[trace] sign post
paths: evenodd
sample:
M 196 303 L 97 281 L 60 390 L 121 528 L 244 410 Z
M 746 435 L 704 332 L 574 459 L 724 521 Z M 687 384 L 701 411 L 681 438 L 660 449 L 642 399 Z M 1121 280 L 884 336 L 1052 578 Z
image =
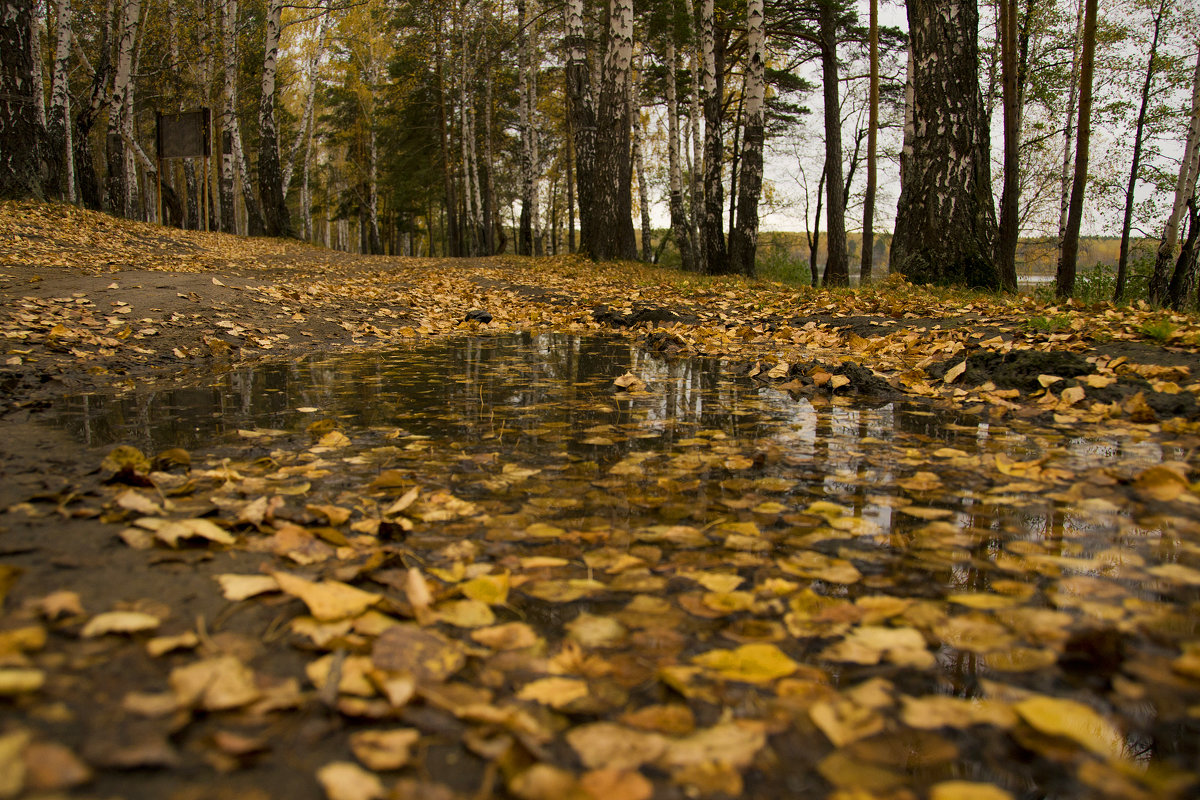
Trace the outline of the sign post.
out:
M 204 231 L 209 229 L 209 159 L 211 155 L 211 113 L 209 108 L 203 107 L 197 110 L 172 114 L 156 113 L 156 139 L 158 163 L 159 201 L 159 219 L 162 220 L 162 195 L 161 188 L 162 162 L 167 159 L 199 157 L 203 159 L 203 178 L 201 196 L 202 201 Z

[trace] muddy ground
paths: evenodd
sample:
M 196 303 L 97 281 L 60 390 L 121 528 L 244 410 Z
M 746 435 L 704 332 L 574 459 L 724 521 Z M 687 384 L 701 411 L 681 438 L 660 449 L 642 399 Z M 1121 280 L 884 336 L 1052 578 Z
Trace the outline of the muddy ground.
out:
M 338 254 L 294 243 L 249 242 L 215 234 L 177 233 L 60 208 L 8 205 L 0 213 L 0 506 L 0 587 L 10 631 L 43 619 L 49 627 L 52 678 L 39 693 L 0 697 L 1 716 L 19 720 L 36 740 L 68 748 L 53 752 L 55 771 L 26 780 L 29 796 L 60 791 L 95 798 L 316 798 L 311 765 L 346 757 L 335 733 L 347 723 L 321 698 L 311 698 L 264 730 L 242 731 L 216 719 L 132 715 L 120 705 L 130 691 L 162 687 L 162 666 L 131 638 L 79 638 L 83 617 L 70 608 L 49 611 L 39 603 L 59 590 L 85 597 L 88 614 L 131 602 L 170 621 L 163 631 L 202 626 L 218 649 L 252 661 L 269 652 L 273 673 L 302 675 L 306 655 L 261 639 L 278 621 L 283 601 L 232 607 L 212 590 L 214 573 L 256 573 L 265 556 L 236 550 L 137 550 L 126 546 L 103 521 L 103 452 L 87 451 L 60 429 L 44 424 L 46 411 L 58 397 L 89 391 L 119 391 L 147 382 L 186 383 L 237 364 L 333 349 L 409 346 L 440 336 L 531 328 L 638 335 L 659 351 L 679 354 L 725 347 L 733 370 L 760 381 L 780 359 L 779 330 L 812 331 L 841 346 L 836 360 L 818 341 L 771 379 L 801 394 L 830 390 L 814 363 L 849 378 L 847 391 L 910 394 L 904 371 L 923 370 L 922 384 L 943 388 L 947 372 L 968 356 L 960 386 L 1019 390 L 1013 404 L 1040 391 L 1038 375 L 1052 374 L 1072 385 L 1118 358 L 1147 368 L 1121 376 L 1103 402 L 1120 405 L 1141 392 L 1154 412 L 1138 422 L 1196 419 L 1195 395 L 1186 388 L 1200 372 L 1194 321 L 1181 317 L 1164 343 L 1136 332 L 1150 314 L 1108 321 L 1103 312 L 1069 307 L 1043 312 L 1064 321 L 1030 327 L 1031 308 L 1007 304 L 997 314 L 964 300 L 906 305 L 905 294 L 859 301 L 846 294 L 817 295 L 778 287 L 679 285 L 664 302 L 649 279 L 631 284 L 627 273 L 597 279 L 590 264 L 559 258 L 552 269 L 514 258 L 420 261 Z M 485 796 L 496 775 L 457 763 L 461 725 L 447 715 L 417 707 L 404 721 L 435 733 L 421 756 L 424 774 L 410 779 L 395 796 Z M 852 336 L 873 342 L 913 335 L 920 342 L 959 342 L 940 351 L 855 355 Z M 1043 354 L 1012 371 L 1012 358 L 969 361 L 982 342 L 1015 343 Z M 3 663 L 18 665 L 26 658 L 16 646 L 0 653 Z M 958 400 L 987 412 L 987 399 L 975 392 Z M 495 317 L 487 326 L 464 319 L 475 308 Z

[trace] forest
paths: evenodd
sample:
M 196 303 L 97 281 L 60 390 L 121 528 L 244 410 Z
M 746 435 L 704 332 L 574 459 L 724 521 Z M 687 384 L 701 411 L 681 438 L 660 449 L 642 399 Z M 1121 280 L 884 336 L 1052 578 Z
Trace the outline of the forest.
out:
M 1121 240 L 1111 279 L 1113 299 L 1142 299 L 1180 309 L 1195 301 L 1195 193 L 1200 151 L 1200 38 L 1196 12 L 1183 0 L 1132 0 L 1106 5 L 1048 0 L 884 3 L 673 0 L 669 2 L 485 0 L 420 4 L 381 0 L 52 0 L 6 0 L 0 43 L 4 58 L 0 127 L 5 197 L 46 197 L 135 219 L 247 235 L 290 236 L 338 250 L 372 254 L 463 256 L 583 252 L 596 259 L 638 259 L 707 274 L 755 274 L 764 213 L 803 229 L 810 283 L 838 286 L 896 271 L 914 281 L 1016 290 L 1019 241 L 1046 241 L 1054 252 L 1057 296 L 1074 295 L 1080 231 Z M 209 108 L 211 159 L 158 159 L 155 144 L 158 115 Z

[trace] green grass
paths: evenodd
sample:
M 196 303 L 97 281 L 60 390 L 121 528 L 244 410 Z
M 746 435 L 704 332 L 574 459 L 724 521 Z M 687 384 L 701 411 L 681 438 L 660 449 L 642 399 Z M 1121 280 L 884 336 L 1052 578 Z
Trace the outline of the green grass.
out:
M 1139 332 L 1146 337 L 1154 340 L 1160 343 L 1165 343 L 1173 336 L 1178 327 L 1168 319 L 1159 319 L 1143 323 L 1139 328 Z

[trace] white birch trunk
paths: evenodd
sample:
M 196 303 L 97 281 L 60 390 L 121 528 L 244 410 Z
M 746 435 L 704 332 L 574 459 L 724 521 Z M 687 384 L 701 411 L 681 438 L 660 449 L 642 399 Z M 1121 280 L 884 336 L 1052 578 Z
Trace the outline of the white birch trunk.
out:
M 53 133 L 54 146 L 59 149 L 59 156 L 63 159 L 61 173 L 61 190 L 65 199 L 71 203 L 76 202 L 73 137 L 68 80 L 69 57 L 72 32 L 72 8 L 70 0 L 56 0 L 56 44 L 51 89 L 51 123 L 48 127 Z
M 644 133 L 642 124 L 639 80 L 640 54 L 635 67 L 630 74 L 630 84 L 632 131 L 632 155 L 637 184 L 641 227 L 641 260 L 648 264 L 652 258 L 651 240 L 652 234 L 649 204 L 649 194 L 646 180 L 645 161 L 643 151 L 643 137 Z
M 1157 251 L 1155 266 L 1149 288 L 1150 301 L 1162 302 L 1165 297 L 1172 270 L 1173 262 L 1179 246 L 1181 222 L 1189 198 L 1194 197 L 1200 170 L 1200 54 L 1198 54 L 1194 78 L 1189 127 L 1176 184 L 1172 210 L 1165 224 L 1163 236 Z
M 39 4 L 34 2 L 34 12 L 30 16 L 30 50 L 32 65 L 32 92 L 36 118 L 43 131 L 47 125 L 47 117 L 45 101 L 44 70 L 44 60 L 42 56 L 41 37 L 41 22 L 38 8 Z
M 109 198 L 115 212 L 127 217 L 132 214 L 130 187 L 134 179 L 128 168 L 128 152 L 122 135 L 126 128 L 126 110 L 132 97 L 132 75 L 136 35 L 141 13 L 140 0 L 124 0 L 122 6 L 120 32 L 117 48 L 117 61 L 109 110 L 108 127 Z
M 283 172 L 283 186 L 285 199 L 293 176 L 297 158 L 303 146 L 306 158 L 310 148 L 307 143 L 311 138 L 309 134 L 314 115 L 315 101 L 320 85 L 318 68 L 324 53 L 328 30 L 333 15 L 327 9 L 321 17 L 315 46 L 306 62 L 304 72 L 309 86 L 306 96 L 304 109 L 301 115 L 301 125 L 286 156 Z
M 690 100 L 689 129 L 692 146 L 690 169 L 692 178 L 691 185 L 691 237 L 697 248 L 695 252 L 699 256 L 699 227 L 704 201 L 702 176 L 704 172 L 703 153 L 703 134 L 701 124 L 701 100 L 703 65 L 703 58 L 699 37 L 696 37 L 696 45 L 691 52 L 691 66 L 692 88 Z M 693 0 L 686 0 L 686 8 L 689 20 L 695 23 L 695 13 Z
M 681 166 L 679 113 L 676 72 L 678 61 L 673 34 L 668 34 L 666 65 L 667 69 L 666 84 L 668 127 L 669 208 L 673 235 L 680 254 L 682 269 L 689 271 L 694 270 L 694 241 L 691 237 L 691 227 L 685 214 L 683 200 L 683 180 Z

